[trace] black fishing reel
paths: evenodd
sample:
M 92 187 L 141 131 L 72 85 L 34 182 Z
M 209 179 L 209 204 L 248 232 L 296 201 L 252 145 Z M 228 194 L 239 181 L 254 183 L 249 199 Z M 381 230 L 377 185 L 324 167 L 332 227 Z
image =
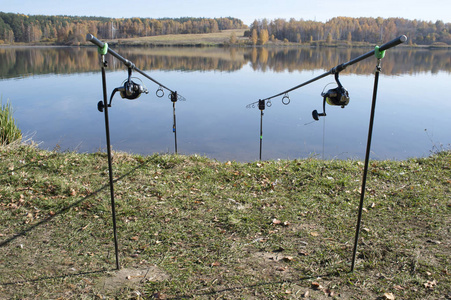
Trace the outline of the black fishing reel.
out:
M 145 87 L 141 84 L 135 83 L 134 81 L 130 80 L 131 81 L 126 81 L 122 87 L 117 88 L 117 89 L 120 93 L 121 97 L 126 99 L 133 100 L 139 98 L 142 93 L 144 93 L 148 94 L 148 91 L 146 87 Z
M 314 120 L 318 121 L 320 116 L 326 116 L 325 107 L 326 101 L 329 105 L 336 106 L 340 106 L 343 108 L 349 104 L 350 97 L 348 91 L 343 87 L 338 78 L 339 73 L 335 73 L 335 80 L 338 86 L 338 87 L 333 89 L 329 89 L 326 93 L 322 92 L 321 95 L 323 98 L 323 112 L 319 114 L 317 110 L 312 111 L 312 116 Z
M 115 88 L 112 93 L 110 99 L 108 106 L 109 107 L 111 107 L 112 100 L 116 92 L 120 91 L 120 95 L 123 99 L 134 100 L 138 98 L 139 98 L 142 93 L 148 94 L 148 91 L 146 87 L 142 84 L 137 83 L 131 80 L 131 69 L 129 69 L 129 76 L 127 80 L 125 80 L 123 86 Z M 98 106 L 98 111 L 103 112 L 104 107 L 104 103 L 101 101 L 99 101 L 97 106 Z

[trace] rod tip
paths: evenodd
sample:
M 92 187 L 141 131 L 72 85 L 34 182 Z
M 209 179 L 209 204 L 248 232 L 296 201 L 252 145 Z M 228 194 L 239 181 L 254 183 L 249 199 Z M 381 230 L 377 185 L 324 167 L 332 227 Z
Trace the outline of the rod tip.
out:
M 91 34 L 89 32 L 86 36 L 86 40 L 89 41 L 90 41 L 95 37 Z
M 407 41 L 407 36 L 406 35 L 402 35 L 400 38 L 400 41 L 403 43 Z

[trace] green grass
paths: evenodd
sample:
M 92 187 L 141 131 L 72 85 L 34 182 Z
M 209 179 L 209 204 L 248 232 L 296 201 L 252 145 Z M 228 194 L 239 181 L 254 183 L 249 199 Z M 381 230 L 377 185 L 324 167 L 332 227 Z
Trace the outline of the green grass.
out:
M 2 102 L 0 98 L 0 145 L 4 145 L 19 141 L 19 143 L 22 138 L 21 130 L 18 127 L 13 117 L 13 110 L 9 99 L 5 105 Z
M 0 294 L 7 299 L 59 298 L 70 299 L 190 298 L 199 299 L 296 299 L 307 293 L 314 299 L 375 299 L 391 292 L 397 299 L 442 299 L 450 296 L 450 267 L 451 153 L 446 151 L 434 154 L 427 158 L 410 159 L 405 161 L 372 161 L 369 171 L 356 270 L 349 274 L 355 230 L 363 165 L 360 161 L 287 160 L 245 163 L 214 161 L 201 156 L 159 155 L 144 156 L 114 153 L 113 164 L 120 260 L 123 269 L 156 268 L 164 275 L 142 282 L 127 280 L 108 288 L 104 281 L 114 274 L 115 263 L 108 179 L 107 156 L 103 153 L 86 154 L 50 152 L 27 146 L 3 147 L 0 151 Z

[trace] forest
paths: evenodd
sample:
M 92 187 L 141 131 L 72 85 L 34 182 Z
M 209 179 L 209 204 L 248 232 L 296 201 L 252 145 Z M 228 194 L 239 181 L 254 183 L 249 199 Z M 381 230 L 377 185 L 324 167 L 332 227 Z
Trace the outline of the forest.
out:
M 253 44 L 264 44 L 270 41 L 278 40 L 287 42 L 298 43 L 313 43 L 321 41 L 330 44 L 334 41 L 375 43 L 386 42 L 400 35 L 406 35 L 410 45 L 436 45 L 451 44 L 451 23 L 411 20 L 400 18 L 372 18 L 364 17 L 360 18 L 340 17 L 336 17 L 324 23 L 314 21 L 296 20 L 292 18 L 288 21 L 284 19 L 266 20 L 255 20 L 246 32 Z
M 248 27 L 239 19 L 230 17 L 224 18 L 179 18 L 173 19 L 129 18 L 117 19 L 98 17 L 53 16 L 14 14 L 0 12 L 0 44 L 27 43 L 46 43 L 70 45 L 78 45 L 85 42 L 86 33 L 91 33 L 101 39 L 120 39 L 173 34 L 186 34 L 213 33 L 229 29 L 242 29 Z M 293 18 L 289 20 L 281 19 L 270 20 L 266 19 L 255 20 L 245 32 L 249 45 L 264 45 L 270 41 L 277 42 L 309 44 L 355 43 L 361 42 L 372 43 L 386 42 L 400 35 L 405 34 L 410 45 L 451 45 L 451 23 L 414 20 L 409 20 L 401 18 L 363 18 L 335 17 L 326 22 L 320 22 Z
M 168 19 L 132 18 L 116 19 L 96 17 L 89 17 L 26 15 L 0 12 L 0 43 L 34 43 L 47 42 L 59 44 L 76 45 L 84 42 L 86 38 L 86 34 L 90 33 L 102 39 L 110 39 L 129 38 L 173 34 L 187 34 L 212 33 L 229 29 L 240 29 L 245 27 L 242 21 L 238 19 L 229 17 L 225 18 L 186 18 Z

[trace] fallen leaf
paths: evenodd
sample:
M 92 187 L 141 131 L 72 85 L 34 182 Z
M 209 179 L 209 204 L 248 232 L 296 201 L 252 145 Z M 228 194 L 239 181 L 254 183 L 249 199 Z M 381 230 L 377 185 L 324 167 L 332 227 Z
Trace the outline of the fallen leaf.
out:
M 313 287 L 311 288 L 315 290 L 319 290 L 323 288 L 318 282 L 312 282 L 311 287 Z
M 390 300 L 394 300 L 395 298 L 395 296 L 391 293 L 384 293 L 383 298 L 383 299 Z
M 166 296 L 165 295 L 158 292 L 156 293 L 155 293 L 151 296 L 155 299 L 166 299 Z
M 281 221 L 274 218 L 272 221 L 272 222 L 274 225 L 278 225 L 282 223 Z
M 221 265 L 221 263 L 219 262 L 215 262 L 211 264 L 211 267 L 216 267 Z
M 426 242 L 434 244 L 441 244 L 441 242 L 437 240 L 427 240 Z
M 330 296 L 328 297 L 333 297 L 334 295 L 334 291 L 331 290 L 327 288 L 324 290 L 325 295 Z
M 305 293 L 301 296 L 304 298 L 308 298 L 309 296 L 309 291 L 308 291 L 304 292 Z
M 292 261 L 293 261 L 293 257 L 291 256 L 286 256 L 285 258 L 284 256 L 282 260 L 287 262 Z
M 310 235 L 316 237 L 319 235 L 318 232 L 311 232 Z
M 426 281 L 428 282 L 424 283 L 424 287 L 426 288 L 433 289 L 437 284 L 436 280 L 432 280 L 434 281 Z

